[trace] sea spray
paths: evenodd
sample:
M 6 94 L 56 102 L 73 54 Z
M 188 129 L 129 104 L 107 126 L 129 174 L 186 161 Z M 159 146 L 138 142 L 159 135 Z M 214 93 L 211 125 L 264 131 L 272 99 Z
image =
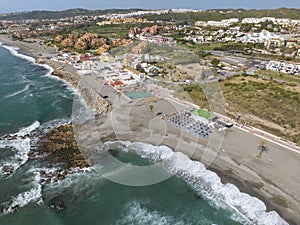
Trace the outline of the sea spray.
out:
M 35 187 L 34 187 L 28 191 L 23 192 L 19 194 L 14 197 L 9 201 L 3 204 L 3 205 L 7 206 L 5 208 L 0 215 L 1 216 L 8 214 L 12 214 L 13 213 L 17 210 L 27 205 L 32 202 L 36 202 L 36 204 L 41 204 L 43 203 L 42 196 L 42 187 L 40 184 L 36 184 Z
M 23 128 L 18 132 L 14 134 L 12 134 L 0 140 L 0 148 L 5 148 L 9 147 L 14 149 L 17 151 L 13 158 L 8 161 L 4 162 L 2 166 L 1 167 L 1 171 L 4 177 L 7 177 L 11 175 L 24 164 L 26 163 L 29 157 L 28 158 L 28 154 L 30 151 L 30 138 L 25 136 L 29 135 L 32 131 L 36 130 L 40 125 L 39 121 L 35 121 L 34 123 L 27 127 Z

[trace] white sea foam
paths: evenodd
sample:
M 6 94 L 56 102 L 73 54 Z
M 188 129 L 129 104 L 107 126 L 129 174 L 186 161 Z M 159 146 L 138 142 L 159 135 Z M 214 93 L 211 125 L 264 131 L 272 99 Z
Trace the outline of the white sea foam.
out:
M 34 63 L 35 61 L 36 60 L 32 57 L 22 54 L 18 53 L 19 48 L 6 45 L 2 45 L 4 44 L 0 45 L 10 51 L 11 54 L 23 59 L 24 59 L 30 62 Z
M 24 88 L 11 94 L 5 96 L 4 98 L 7 98 L 15 96 L 19 94 L 27 91 L 28 89 L 29 91 L 30 84 L 27 84 Z
M 12 135 L 17 135 L 19 137 L 23 137 L 29 134 L 33 131 L 37 129 L 40 125 L 40 122 L 39 121 L 35 121 L 35 122 L 30 125 L 30 126 L 23 128 L 18 132 Z
M 34 123 L 27 127 L 23 128 L 18 132 L 14 134 L 10 135 L 12 136 L 16 136 L 16 138 L 12 140 L 8 138 L 9 139 L 0 140 L 0 148 L 5 148 L 9 147 L 14 149 L 17 151 L 16 152 L 13 158 L 6 162 L 3 162 L 1 166 L 1 171 L 4 175 L 10 175 L 12 174 L 24 164 L 27 162 L 28 158 L 28 154 L 30 150 L 30 138 L 26 137 L 25 139 L 24 137 L 29 134 L 40 126 L 40 122 L 36 121 Z M 7 174 L 9 172 L 3 170 L 3 166 L 9 167 L 11 171 Z
M 65 84 L 66 84 L 66 88 L 80 98 L 80 101 L 84 103 L 84 105 L 86 105 L 85 101 L 81 96 L 78 90 L 69 83 L 66 81 L 56 76 L 53 76 L 52 74 L 54 70 L 52 67 L 46 64 L 40 64 L 36 63 L 34 58 L 29 56 L 18 53 L 19 48 L 6 45 L 4 45 L 0 43 L 0 47 L 1 46 L 9 50 L 11 54 L 24 59 L 28 61 L 33 63 L 33 64 L 41 66 L 48 70 L 48 73 L 45 75 L 43 76 L 53 79 L 58 80 Z
M 21 193 L 12 197 L 10 200 L 3 204 L 1 205 L 5 205 L 5 208 L 0 216 L 13 213 L 20 208 L 21 208 L 32 202 L 34 202 L 39 205 L 43 204 L 42 190 L 42 186 L 39 182 L 39 177 L 36 173 L 33 177 L 33 181 L 32 183 L 33 187 L 29 190 Z
M 60 80 L 59 78 L 52 76 L 50 75 L 53 73 L 54 69 L 48 65 L 44 64 L 39 64 L 35 62 L 35 58 L 34 58 L 30 56 L 18 53 L 19 49 L 19 48 L 6 45 L 0 45 L 10 51 L 11 54 L 18 57 L 26 60 L 36 65 L 38 65 L 42 67 L 43 67 L 49 71 L 45 76 L 50 76 L 48 77 L 56 78 Z
M 36 201 L 38 205 L 39 204 L 42 204 L 43 200 L 42 199 L 42 188 L 40 184 L 36 184 L 36 186 L 28 191 L 21 193 L 11 199 L 12 200 L 7 203 L 8 206 L 3 210 L 2 215 L 0 213 L 0 216 L 12 213 L 19 208 L 23 207 L 32 202 Z
M 51 75 L 54 71 L 54 70 L 51 66 L 44 64 L 37 64 L 45 68 L 49 71 L 45 76 L 54 77 L 56 77 Z
M 0 44 L 0 45 L 8 50 L 9 50 L 10 53 L 15 56 L 26 60 L 36 65 L 43 67 L 48 70 L 48 73 L 44 76 L 50 76 L 48 77 L 54 78 L 60 80 L 62 80 L 54 76 L 51 76 L 52 72 L 53 74 L 54 69 L 48 65 L 44 64 L 40 64 L 36 63 L 35 58 L 32 57 L 27 55 L 21 54 L 18 52 L 20 48 L 11 46 Z
M 181 221 L 176 221 L 173 217 L 166 215 L 161 215 L 159 212 L 155 211 L 151 211 L 144 207 L 142 207 L 141 203 L 137 201 L 132 201 L 134 202 L 130 203 L 125 211 L 123 218 L 116 222 L 117 225 L 130 224 L 142 225 L 146 224 L 159 225 L 170 225 L 168 224 L 177 225 L 189 225 Z
M 61 126 L 67 125 L 71 123 L 71 118 L 63 118 L 59 119 L 55 119 L 44 123 L 40 125 L 39 130 L 43 131 L 45 133 L 58 127 Z
M 49 70 L 49 72 L 45 75 L 43 76 L 46 77 L 50 78 L 56 80 L 57 80 L 61 82 L 66 85 L 66 89 L 75 94 L 79 96 L 80 96 L 80 95 L 77 89 L 72 86 L 71 84 L 66 81 L 65 80 L 53 75 L 52 74 L 54 70 L 53 68 L 45 64 L 37 64 L 43 66 Z
M 278 215 L 275 211 L 267 212 L 265 204 L 260 200 L 245 193 L 240 192 L 236 186 L 232 184 L 222 184 L 220 177 L 218 177 L 216 173 L 205 169 L 205 166 L 199 162 L 193 161 L 183 154 L 179 152 L 173 152 L 170 148 L 163 146 L 155 146 L 148 144 L 137 142 L 124 142 L 118 141 L 116 142 L 106 142 L 104 146 L 105 151 L 111 148 L 117 148 L 124 151 L 129 151 L 137 153 L 141 157 L 149 159 L 155 162 L 160 162 L 164 160 L 161 164 L 168 171 L 180 177 L 192 186 L 205 198 L 216 207 L 231 211 L 233 214 L 235 219 L 244 224 L 271 225 L 289 225 L 286 221 Z
M 52 74 L 54 70 L 51 66 L 44 64 L 40 64 L 36 63 L 35 59 L 32 57 L 22 54 L 18 53 L 19 48 L 6 45 L 0 44 L 0 46 L 4 47 L 5 48 L 10 51 L 11 54 L 18 57 L 26 60 L 36 65 L 43 67 L 48 70 L 48 73 L 45 75 L 44 76 L 50 77 L 50 78 L 62 81 L 68 84 L 69 87 L 70 85 L 68 83 L 61 79 L 55 76 L 50 75 Z

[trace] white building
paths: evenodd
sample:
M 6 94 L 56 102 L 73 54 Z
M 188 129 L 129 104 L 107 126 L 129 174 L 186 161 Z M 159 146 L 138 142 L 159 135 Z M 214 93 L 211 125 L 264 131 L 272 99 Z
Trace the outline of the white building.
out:
M 239 41 L 243 43 L 265 43 L 268 39 L 275 38 L 279 38 L 279 36 L 271 32 L 267 31 L 263 30 L 265 31 L 263 31 L 259 33 L 255 33 L 253 32 L 249 33 L 244 36 L 237 38 L 237 41 Z
M 243 24 L 252 23 L 252 24 L 256 24 L 269 21 L 275 22 L 276 21 L 275 17 L 263 17 L 261 18 L 244 18 L 242 21 Z
M 229 18 L 231 19 L 226 19 L 219 21 L 206 21 L 208 22 L 202 21 L 197 21 L 195 22 L 195 26 L 204 26 L 221 27 L 226 27 L 230 26 L 235 23 L 238 23 L 239 21 L 239 19 L 237 18 Z
M 145 78 L 145 73 L 142 73 L 138 71 L 128 67 L 124 70 L 128 72 L 128 75 L 138 81 L 143 81 Z

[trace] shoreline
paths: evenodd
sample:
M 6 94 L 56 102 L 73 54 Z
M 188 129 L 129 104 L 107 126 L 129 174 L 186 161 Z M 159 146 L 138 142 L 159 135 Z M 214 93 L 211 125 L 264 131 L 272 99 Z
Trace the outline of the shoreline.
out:
M 254 194 L 254 196 L 258 196 L 259 199 L 263 200 L 268 209 L 268 210 L 273 209 L 274 209 L 287 221 L 291 224 L 295 224 L 296 225 L 299 221 L 298 222 L 299 218 L 297 215 L 290 215 L 290 212 L 287 216 L 285 212 L 284 212 L 282 208 L 278 207 L 278 205 L 275 205 L 268 201 L 269 197 L 269 196 L 261 192 L 259 192 L 259 189 L 250 186 L 245 182 L 247 177 L 247 175 L 245 176 L 233 173 L 229 175 L 224 174 L 224 169 L 215 163 L 213 163 L 208 169 L 212 171 L 216 171 L 218 175 L 221 179 L 223 183 L 227 183 L 228 182 L 232 183 L 238 187 L 241 192 L 246 187 L 247 187 L 245 192 L 247 193 Z M 23 44 L 23 48 L 19 46 L 20 50 L 20 54 L 30 55 L 31 51 L 27 49 L 26 50 L 25 44 Z M 71 84 L 72 80 L 67 80 L 69 79 L 65 76 L 58 76 L 58 78 L 63 80 L 70 84 L 72 87 L 76 89 L 74 86 L 76 83 Z M 37 62 L 40 57 L 39 56 L 40 53 L 37 50 L 36 52 L 33 56 Z M 11 41 L 11 43 L 4 43 L 14 46 L 18 46 L 18 43 Z M 195 156 L 197 157 L 191 157 L 199 161 L 199 157 Z M 54 71 L 54 75 L 51 76 L 55 76 L 56 71 L 54 69 L 58 69 L 53 67 Z M 70 76 L 74 75 L 67 71 L 64 72 L 68 73 Z M 226 161 L 222 161 L 223 165 L 224 164 L 228 163 Z M 271 185 L 273 184 L 268 184 L 268 182 L 264 182 L 268 185 L 267 186 Z M 0 35 L 0 42 L 2 42 L 1 39 L 2 35 Z M 68 70 L 68 68 L 63 68 L 63 70 Z M 248 171 L 243 171 L 244 175 Z M 103 98 L 102 101 L 106 101 Z M 222 167 L 225 167 L 229 165 L 226 165 Z M 171 148 L 174 149 L 176 148 Z

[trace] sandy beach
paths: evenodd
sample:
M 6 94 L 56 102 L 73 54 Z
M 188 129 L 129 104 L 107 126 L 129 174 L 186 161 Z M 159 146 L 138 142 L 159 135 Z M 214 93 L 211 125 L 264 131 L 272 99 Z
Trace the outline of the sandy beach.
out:
M 221 178 L 224 183 L 233 183 L 242 191 L 263 200 L 269 210 L 276 210 L 289 224 L 300 225 L 300 177 L 297 175 L 300 170 L 300 152 L 295 152 L 271 142 L 267 142 L 270 148 L 270 152 L 264 155 L 259 160 L 256 156 L 258 152 L 257 148 L 261 138 L 235 127 L 223 132 L 214 132 L 210 140 L 206 139 L 200 139 L 174 126 L 168 122 L 168 116 L 164 117 L 156 116 L 159 111 L 168 115 L 185 110 L 184 106 L 167 98 L 163 99 L 161 98 L 131 102 L 124 96 L 118 97 L 113 89 L 105 86 L 93 78 L 83 78 L 82 82 L 91 88 L 95 93 L 108 95 L 110 100 L 113 105 L 112 111 L 102 114 L 87 127 L 96 126 L 97 130 L 94 134 L 103 142 L 117 140 L 137 141 L 149 143 L 155 145 L 165 145 L 171 147 L 173 150 L 182 152 L 193 159 L 198 160 L 203 163 L 211 170 L 216 172 Z M 50 57 L 55 55 L 56 51 L 54 48 L 42 46 L 35 42 L 31 43 L 27 42 L 13 41 L 5 35 L 0 35 L 0 42 L 12 46 L 16 46 L 20 48 L 19 52 L 33 57 L 37 59 Z M 215 141 L 220 142 L 220 147 L 214 150 L 208 149 L 206 152 L 204 147 Z M 69 66 L 64 66 L 63 69 L 70 74 L 76 76 L 81 76 Z M 149 109 L 149 104 L 154 106 L 152 113 Z M 90 153 L 88 149 L 84 156 L 88 158 Z
M 45 45 L 41 45 L 39 44 L 39 40 L 35 39 L 30 39 L 25 41 L 28 41 L 26 42 L 16 40 L 14 41 L 7 35 L 2 35 L 4 34 L 0 35 L 0 42 L 7 45 L 20 48 L 18 52 L 21 54 L 27 55 L 36 58 L 44 58 L 51 57 L 57 55 L 57 51 L 53 47 L 49 47 Z

